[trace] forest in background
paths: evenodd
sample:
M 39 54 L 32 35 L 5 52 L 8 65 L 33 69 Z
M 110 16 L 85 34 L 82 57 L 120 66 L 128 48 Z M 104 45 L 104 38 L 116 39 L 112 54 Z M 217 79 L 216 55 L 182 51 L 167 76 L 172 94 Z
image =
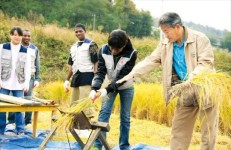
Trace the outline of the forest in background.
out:
M 85 24 L 88 30 L 96 30 L 104 33 L 108 33 L 114 29 L 119 28 L 123 29 L 131 36 L 140 38 L 149 36 L 153 37 L 158 40 L 160 30 L 156 30 L 158 19 L 152 17 L 149 11 L 145 11 L 136 9 L 136 5 L 130 0 L 117 0 L 114 2 L 111 0 L 67 0 L 19 0 L 12 0 L 8 1 L 4 0 L 0 0 L 0 11 L 6 15 L 17 18 L 29 21 L 31 23 L 44 25 L 49 23 L 56 24 L 61 27 L 66 27 L 72 29 L 76 23 L 81 23 Z M 212 27 L 202 25 L 191 22 L 183 22 L 186 26 L 204 33 L 208 36 L 212 44 L 212 45 L 227 49 L 231 52 L 231 32 L 224 30 L 219 30 Z
M 65 27 L 61 27 L 55 24 L 44 24 L 46 25 L 36 24 L 24 20 L 10 17 L 0 12 L 0 43 L 2 43 L 10 41 L 9 30 L 14 26 L 21 26 L 23 29 L 27 29 L 31 30 L 32 36 L 32 42 L 40 49 L 41 69 L 41 73 L 42 81 L 47 82 L 49 81 L 64 80 L 66 76 L 68 68 L 67 62 L 69 55 L 69 51 L 70 47 L 76 40 L 75 34 L 72 29 Z M 141 60 L 146 56 L 150 54 L 156 47 L 159 41 L 153 37 L 145 37 L 141 38 L 131 37 L 131 40 L 135 49 L 139 52 L 137 62 Z M 213 48 L 215 53 L 215 61 L 216 69 L 222 71 L 227 72 L 231 75 L 231 55 L 229 51 L 214 46 Z M 100 47 L 107 42 L 107 38 L 110 33 L 104 33 L 97 31 L 87 30 L 87 36 L 95 41 L 98 45 Z M 142 77 L 139 81 L 148 82 L 161 82 L 161 70 L 162 69 L 158 68 L 149 74 Z

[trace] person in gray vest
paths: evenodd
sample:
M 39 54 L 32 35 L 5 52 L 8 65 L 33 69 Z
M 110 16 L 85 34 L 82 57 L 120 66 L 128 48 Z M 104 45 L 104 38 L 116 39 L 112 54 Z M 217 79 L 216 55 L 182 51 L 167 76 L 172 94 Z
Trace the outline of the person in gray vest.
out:
M 27 49 L 21 45 L 22 35 L 23 37 L 23 32 L 21 28 L 19 27 L 13 27 L 10 31 L 11 42 L 2 44 L 0 46 L 0 76 L 1 74 L 0 83 L 0 93 L 2 94 L 9 95 L 11 92 L 13 96 L 18 97 L 22 97 L 24 96 L 24 92 L 28 92 L 29 88 L 29 84 L 31 75 L 31 62 L 30 55 Z M 23 135 L 24 133 L 24 128 L 25 124 L 24 122 L 23 113 L 21 112 L 15 112 L 16 133 L 19 135 Z M 0 134 L 4 134 L 6 126 L 6 113 L 1 111 L 0 116 Z
M 121 150 L 128 150 L 130 146 L 129 142 L 130 122 L 130 112 L 134 94 L 133 79 L 120 84 L 116 84 L 116 80 L 117 81 L 122 78 L 130 72 L 133 68 L 135 64 L 137 57 L 137 53 L 134 49 L 130 40 L 127 35 L 125 31 L 119 29 L 113 30 L 110 34 L 108 38 L 108 44 L 103 45 L 99 52 L 98 56 L 99 58 L 99 62 L 98 69 L 92 83 L 91 87 L 92 89 L 89 96 L 94 102 L 100 95 L 103 100 L 101 109 L 98 117 L 98 121 L 103 122 L 108 122 L 111 114 L 114 102 L 118 93 L 120 96 L 120 129 L 119 146 Z M 102 149 L 102 144 L 99 138 L 95 141 L 93 149 Z M 109 79 L 110 83 L 106 88 L 100 89 L 104 80 L 106 75 Z M 103 132 L 104 136 L 106 137 L 106 132 Z
M 39 50 L 34 44 L 30 42 L 31 40 L 31 32 L 28 30 L 24 30 L 23 33 L 22 41 L 22 45 L 27 48 L 30 53 L 31 57 L 31 76 L 29 88 L 29 91 L 24 93 L 24 98 L 30 100 L 32 99 L 33 89 L 34 88 L 39 86 L 40 76 L 40 61 Z M 25 112 L 25 124 L 28 129 L 31 125 L 31 122 L 32 112 Z M 10 127 L 12 123 L 15 123 L 15 117 L 14 113 L 9 113 L 8 116 L 8 123 L 7 127 L 11 128 Z
M 72 76 L 71 85 L 72 89 L 71 96 L 71 105 L 78 104 L 79 100 L 83 98 L 88 97 L 88 94 L 91 89 L 91 83 L 97 68 L 98 57 L 97 56 L 98 47 L 96 43 L 90 39 L 86 38 L 86 30 L 84 25 L 82 24 L 76 24 L 74 31 L 76 36 L 79 40 L 73 45 L 72 46 L 70 50 L 70 56 L 68 62 L 70 66 L 69 72 L 67 77 L 64 83 L 64 88 L 68 93 L 69 89 L 69 81 Z M 90 118 L 94 117 L 94 110 L 93 106 L 85 109 L 84 112 L 87 117 Z

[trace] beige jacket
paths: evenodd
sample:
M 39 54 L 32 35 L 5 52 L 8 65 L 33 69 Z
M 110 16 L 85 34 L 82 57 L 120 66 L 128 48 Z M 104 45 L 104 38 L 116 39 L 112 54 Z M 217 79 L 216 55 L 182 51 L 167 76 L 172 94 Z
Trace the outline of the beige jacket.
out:
M 185 28 L 186 33 L 185 52 L 185 56 L 188 73 L 188 78 L 190 79 L 191 78 L 203 70 L 207 68 L 213 70 L 214 56 L 210 42 L 208 38 L 202 33 L 192 30 Z M 147 73 L 153 70 L 156 66 L 161 65 L 162 67 L 162 78 L 164 93 L 164 97 L 167 103 L 170 101 L 169 96 L 168 94 L 171 87 L 172 75 L 173 53 L 173 43 L 168 42 L 168 39 L 164 39 L 152 53 L 151 55 L 146 57 L 143 61 L 139 62 L 133 69 L 130 75 L 132 75 L 136 77 Z

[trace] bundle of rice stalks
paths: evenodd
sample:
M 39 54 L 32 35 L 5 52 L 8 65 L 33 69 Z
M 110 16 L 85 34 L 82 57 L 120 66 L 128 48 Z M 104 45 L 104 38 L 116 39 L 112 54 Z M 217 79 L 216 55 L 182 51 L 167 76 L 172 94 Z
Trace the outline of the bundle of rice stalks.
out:
M 180 101 L 184 99 L 185 96 L 189 96 L 191 94 L 195 94 L 196 97 L 198 101 L 200 107 L 203 107 L 207 105 L 212 103 L 215 104 L 222 104 L 226 103 L 231 104 L 231 78 L 228 74 L 221 72 L 206 73 L 204 72 L 197 75 L 192 79 L 176 85 L 172 87 L 171 92 L 170 90 L 171 99 L 175 99 L 179 98 Z
M 72 106 L 66 110 L 64 112 L 63 110 L 61 111 L 62 115 L 56 122 L 54 125 L 55 127 L 59 127 L 61 126 L 65 128 L 65 129 L 69 129 L 72 124 L 75 117 L 75 115 L 76 115 L 85 109 L 91 107 L 89 106 L 93 105 L 92 100 L 89 98 L 84 98 L 78 101 L 81 101 L 77 104 Z

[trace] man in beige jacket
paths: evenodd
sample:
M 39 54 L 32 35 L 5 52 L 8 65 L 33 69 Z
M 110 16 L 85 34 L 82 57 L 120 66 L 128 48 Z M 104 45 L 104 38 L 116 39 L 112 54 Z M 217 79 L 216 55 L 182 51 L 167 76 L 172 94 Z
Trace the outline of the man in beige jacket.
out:
M 146 57 L 143 61 L 139 62 L 133 69 L 132 72 L 116 83 L 120 83 L 128 80 L 134 77 L 140 76 L 151 71 L 156 67 L 160 65 L 162 66 L 162 76 L 164 92 L 164 98 L 168 104 L 170 100 L 170 95 L 169 91 L 172 86 L 185 81 L 187 82 L 200 72 L 208 69 L 213 71 L 214 56 L 209 39 L 202 33 L 189 29 L 183 26 L 180 16 L 178 14 L 170 12 L 162 15 L 159 21 L 159 25 L 166 38 L 161 41 L 157 48 L 153 51 L 151 55 Z M 215 148 L 216 138 L 218 126 L 218 109 L 216 105 L 210 104 L 201 108 L 198 103 L 199 99 L 196 92 L 189 94 L 181 100 L 183 103 L 178 103 L 176 107 L 172 124 L 170 147 L 171 150 L 187 150 L 191 140 L 193 129 L 197 115 L 200 114 L 202 139 L 201 148 L 203 150 L 214 150 Z

